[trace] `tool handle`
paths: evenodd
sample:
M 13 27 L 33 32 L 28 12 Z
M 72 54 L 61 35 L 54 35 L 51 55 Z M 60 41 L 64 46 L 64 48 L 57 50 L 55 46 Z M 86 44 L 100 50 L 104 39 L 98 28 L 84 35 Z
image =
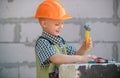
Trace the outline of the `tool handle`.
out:
M 87 45 L 90 41 L 90 31 L 86 30 L 86 42 L 85 40 L 86 44 Z M 86 50 L 89 51 L 90 49 L 91 48 L 87 48 L 86 46 Z

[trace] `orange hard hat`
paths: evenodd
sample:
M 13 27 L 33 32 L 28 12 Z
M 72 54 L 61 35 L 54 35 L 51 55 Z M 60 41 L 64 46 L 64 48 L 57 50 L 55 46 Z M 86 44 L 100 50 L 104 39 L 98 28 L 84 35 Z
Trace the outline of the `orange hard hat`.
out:
M 68 14 L 67 14 L 63 6 L 56 0 L 45 0 L 44 2 L 39 5 L 36 11 L 35 18 L 47 18 L 52 19 L 63 20 L 73 18 Z

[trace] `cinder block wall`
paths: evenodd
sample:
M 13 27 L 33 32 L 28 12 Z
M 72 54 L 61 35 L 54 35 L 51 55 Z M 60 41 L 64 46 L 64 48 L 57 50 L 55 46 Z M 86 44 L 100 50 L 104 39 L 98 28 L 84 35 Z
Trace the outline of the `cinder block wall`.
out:
M 36 78 L 35 58 L 34 53 L 34 45 L 35 41 L 42 31 L 41 27 L 39 25 L 38 20 L 34 19 L 33 17 L 35 13 L 36 9 L 40 2 L 44 1 L 42 0 L 0 0 L 0 78 Z M 110 60 L 120 61 L 120 0 L 68 0 L 59 0 L 64 6 L 65 7 L 67 12 L 73 16 L 73 19 L 65 21 L 63 31 L 61 32 L 61 36 L 65 38 L 68 42 L 70 44 L 74 46 L 78 49 L 80 46 L 85 37 L 85 34 L 83 26 L 87 24 L 91 25 L 92 28 L 91 35 L 93 42 L 93 48 L 86 54 L 92 54 L 109 59 Z

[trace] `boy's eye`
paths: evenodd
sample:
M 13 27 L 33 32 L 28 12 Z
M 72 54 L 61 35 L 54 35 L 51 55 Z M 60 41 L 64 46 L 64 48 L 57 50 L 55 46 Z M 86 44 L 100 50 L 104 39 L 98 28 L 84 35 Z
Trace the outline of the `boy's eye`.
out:
M 62 25 L 64 24 L 62 23 L 56 23 L 55 25 L 57 26 Z
M 54 25 L 58 26 L 61 24 L 57 23 Z

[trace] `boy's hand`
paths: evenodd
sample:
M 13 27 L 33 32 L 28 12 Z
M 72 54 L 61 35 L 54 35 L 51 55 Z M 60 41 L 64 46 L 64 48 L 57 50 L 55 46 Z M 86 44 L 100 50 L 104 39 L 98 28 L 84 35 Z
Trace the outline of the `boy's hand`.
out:
M 90 61 L 95 59 L 96 57 L 97 59 L 97 56 L 91 55 L 82 55 L 80 59 L 81 61 L 79 62 L 86 63 Z

